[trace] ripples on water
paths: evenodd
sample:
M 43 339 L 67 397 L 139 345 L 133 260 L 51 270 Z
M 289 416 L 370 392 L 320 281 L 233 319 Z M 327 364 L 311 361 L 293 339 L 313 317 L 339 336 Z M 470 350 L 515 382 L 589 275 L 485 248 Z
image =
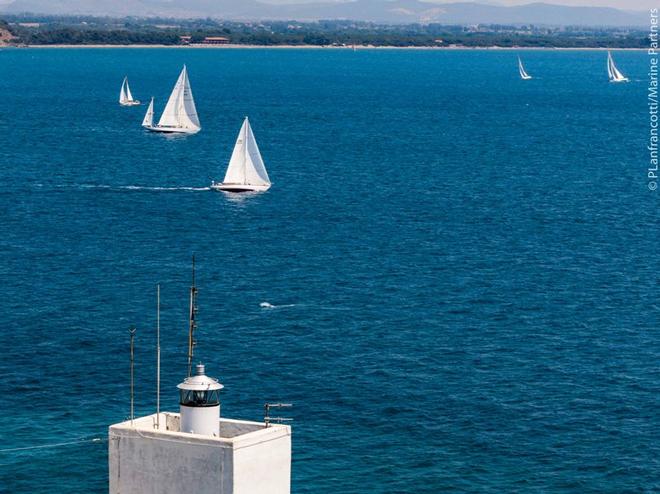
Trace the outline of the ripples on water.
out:
M 189 258 L 197 253 L 200 314 L 198 355 L 225 385 L 223 414 L 259 420 L 265 400 L 295 402 L 293 488 L 295 493 L 580 492 L 649 492 L 660 489 L 657 251 L 657 195 L 646 190 L 646 56 L 641 52 L 617 53 L 617 63 L 634 81 L 620 86 L 606 83 L 604 52 L 529 52 L 523 58 L 534 81 L 519 81 L 513 52 L 262 50 L 10 50 L 1 53 L 3 109 L 0 115 L 1 306 L 2 449 L 105 436 L 107 426 L 128 416 L 128 326 L 137 324 L 137 413 L 154 412 L 154 329 L 155 283 L 161 282 L 163 309 L 163 408 L 178 409 L 175 386 L 184 376 Z M 0 490 L 11 492 L 103 492 L 107 490 L 106 443 L 83 444 L 0 454 Z M 143 132 L 139 126 L 145 107 L 119 108 L 115 99 L 125 73 L 138 99 L 154 95 L 159 112 L 183 63 L 187 62 L 203 128 L 200 134 L 172 140 Z M 274 184 L 270 192 L 245 198 L 208 191 L 211 178 L 221 178 L 244 114 L 249 116 Z

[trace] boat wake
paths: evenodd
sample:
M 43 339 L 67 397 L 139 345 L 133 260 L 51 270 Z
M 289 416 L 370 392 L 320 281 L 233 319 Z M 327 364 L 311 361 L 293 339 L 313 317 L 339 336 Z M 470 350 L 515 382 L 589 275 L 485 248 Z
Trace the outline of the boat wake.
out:
M 122 190 L 131 190 L 162 191 L 209 191 L 212 189 L 209 187 L 183 187 L 185 186 L 177 187 L 159 187 L 139 186 L 130 185 L 126 186 L 118 186 L 114 188 Z
M 324 305 L 308 304 L 304 303 L 294 304 L 289 304 L 275 305 L 263 300 L 259 305 L 260 309 L 269 310 L 285 308 L 296 307 L 303 309 L 307 307 L 312 307 L 317 310 L 344 311 L 353 311 L 354 309 L 350 307 L 339 307 Z
M 211 187 L 199 187 L 177 186 L 151 186 L 129 185 L 115 185 L 93 184 L 82 184 L 60 185 L 49 185 L 37 183 L 33 186 L 40 188 L 46 188 L 50 187 L 58 189 L 69 189 L 88 190 L 93 189 L 115 191 L 187 191 L 191 192 L 204 191 L 210 191 Z
M 263 309 L 273 309 L 280 308 L 293 307 L 297 305 L 295 304 L 274 305 L 268 302 L 264 301 L 259 304 L 259 306 Z

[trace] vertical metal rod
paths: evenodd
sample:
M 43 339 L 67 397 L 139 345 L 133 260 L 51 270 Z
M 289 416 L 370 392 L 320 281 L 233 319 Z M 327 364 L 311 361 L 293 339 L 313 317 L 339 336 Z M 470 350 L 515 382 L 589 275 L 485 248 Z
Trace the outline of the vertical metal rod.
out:
M 130 391 L 130 414 L 131 426 L 133 426 L 134 416 L 134 338 L 136 330 L 134 326 L 129 330 L 130 334 Z
M 160 352 L 161 354 L 160 345 L 160 284 L 157 284 L 157 394 L 156 409 L 157 407 L 156 426 L 157 430 L 159 430 L 160 397 Z
M 195 284 L 195 257 L 193 253 L 192 260 L 192 282 L 190 290 L 190 299 L 189 322 L 188 349 L 188 359 L 187 366 L 188 364 L 187 374 L 190 378 L 192 370 L 192 362 L 194 351 L 195 342 L 194 337 L 194 331 L 196 328 L 196 298 L 197 290 Z

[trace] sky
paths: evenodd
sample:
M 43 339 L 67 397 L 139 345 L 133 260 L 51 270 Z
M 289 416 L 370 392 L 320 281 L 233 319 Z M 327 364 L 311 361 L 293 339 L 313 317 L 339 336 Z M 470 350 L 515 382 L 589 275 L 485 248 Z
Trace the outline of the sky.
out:
M 654 7 L 660 8 L 660 0 L 421 0 L 436 3 L 448 3 L 462 1 L 473 1 L 477 3 L 487 3 L 511 6 L 539 2 L 561 5 L 574 6 L 593 6 L 610 7 L 625 10 L 647 10 Z M 295 3 L 305 3 L 323 1 L 333 1 L 331 0 L 259 0 L 264 2 L 276 4 Z
M 538 0 L 547 3 L 560 5 L 575 6 L 590 6 L 611 7 L 623 10 L 646 10 L 655 7 L 660 8 L 660 0 Z M 504 5 L 519 5 L 533 2 L 521 0 L 502 0 L 492 3 L 498 3 Z

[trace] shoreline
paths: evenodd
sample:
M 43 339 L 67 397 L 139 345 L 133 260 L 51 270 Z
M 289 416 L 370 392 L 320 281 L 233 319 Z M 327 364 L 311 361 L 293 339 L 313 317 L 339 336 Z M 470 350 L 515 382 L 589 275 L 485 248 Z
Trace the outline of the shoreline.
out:
M 134 44 L 130 45 L 86 44 L 75 45 L 65 44 L 41 45 L 0 45 L 0 48 L 9 48 L 26 49 L 35 48 L 42 49 L 46 48 L 55 49 L 97 49 L 108 48 L 141 49 L 145 48 L 158 49 L 307 49 L 330 50 L 354 50 L 353 46 L 311 45 L 259 45 L 235 44 L 213 45 L 156 45 Z M 504 51 L 537 50 L 544 51 L 548 50 L 563 51 L 606 51 L 610 50 L 641 51 L 646 51 L 646 48 L 619 48 L 589 47 L 510 47 L 488 46 L 471 47 L 467 46 L 384 46 L 361 45 L 355 47 L 355 51 L 364 50 L 471 50 Z

